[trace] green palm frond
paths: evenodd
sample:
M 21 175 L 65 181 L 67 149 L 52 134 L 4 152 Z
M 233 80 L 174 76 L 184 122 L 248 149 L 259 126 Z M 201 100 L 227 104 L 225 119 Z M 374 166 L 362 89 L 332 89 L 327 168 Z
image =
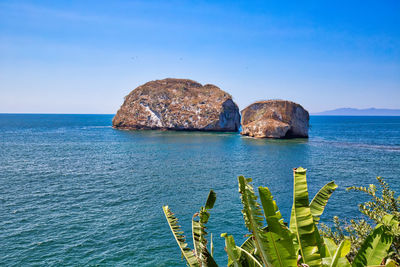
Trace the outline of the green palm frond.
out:
M 346 256 L 350 251 L 351 247 L 351 243 L 350 240 L 346 239 L 341 242 L 333 255 L 332 255 L 330 267 L 350 267 L 350 264 L 347 259 Z
M 318 224 L 321 216 L 329 199 L 334 191 L 336 190 L 337 186 L 334 182 L 333 180 L 322 187 L 316 195 L 315 195 L 310 204 L 310 210 L 314 220 L 315 224 Z
M 178 219 L 175 216 L 171 211 L 168 206 L 163 206 L 163 208 L 164 214 L 170 227 L 172 233 L 175 238 L 183 256 L 190 267 L 200 267 L 199 261 L 198 260 L 193 252 L 188 246 L 185 239 L 184 233 L 178 223 Z
M 236 247 L 236 251 L 238 252 L 240 256 L 237 260 L 237 262 L 239 266 L 246 267 L 263 267 L 261 258 L 254 254 L 255 252 L 255 246 L 252 235 L 243 243 L 241 247 L 239 247 L 235 245 L 234 241 L 233 236 L 227 236 L 227 234 L 221 234 L 221 237 L 224 237 L 229 239 L 230 244 L 231 248 L 234 244 Z M 235 263 L 233 261 L 229 260 L 228 265 L 228 267 L 234 267 Z
M 239 191 L 241 195 L 241 200 L 243 205 L 243 209 L 242 211 L 246 227 L 252 234 L 254 238 L 254 243 L 258 253 L 264 265 L 268 266 L 272 266 L 268 258 L 267 251 L 268 244 L 266 232 L 262 231 L 263 225 L 263 214 L 259 203 L 256 202 L 257 198 L 254 192 L 253 188 L 250 184 L 252 178 L 246 178 L 242 176 L 238 176 L 239 186 Z
M 309 201 L 306 177 L 306 170 L 300 167 L 301 168 L 294 169 L 294 177 L 293 200 L 292 215 L 290 223 L 290 229 L 297 235 L 297 244 L 301 254 L 303 263 L 312 266 L 321 266 L 322 263 L 317 238 L 319 234 L 314 222 L 309 205 Z
M 357 267 L 375 265 L 380 265 L 384 258 L 388 255 L 388 251 L 393 241 L 393 235 L 389 231 L 391 227 L 398 227 L 399 223 L 398 221 L 394 219 L 392 215 L 386 215 L 383 219 L 386 224 L 378 224 L 372 232 L 368 236 L 362 245 L 354 259 L 352 266 Z
M 207 233 L 205 224 L 207 223 L 210 216 L 208 210 L 213 208 L 214 204 L 216 200 L 216 193 L 212 190 L 210 190 L 205 206 L 206 207 L 201 207 L 199 212 L 194 215 L 192 219 L 192 229 L 193 241 L 195 250 L 195 254 L 199 259 L 202 265 L 210 267 L 217 266 L 217 265 L 211 254 L 207 248 L 207 241 L 206 237 Z
M 312 215 L 314 222 L 315 226 L 319 223 L 320 219 L 320 217 L 324 211 L 329 199 L 334 191 L 336 190 L 337 186 L 334 182 L 333 180 L 325 185 L 319 190 L 310 203 L 310 211 Z M 321 257 L 324 258 L 328 256 L 328 253 L 326 245 L 325 246 L 324 241 L 320 236 L 319 231 L 315 231 L 315 236 Z
M 292 234 L 285 224 L 284 225 L 283 219 L 270 191 L 267 187 L 259 187 L 259 192 L 260 198 L 264 212 L 264 215 L 268 225 L 267 238 L 268 242 L 267 251 L 271 262 L 273 266 L 286 267 L 297 266 L 297 259 L 295 249 L 293 242 L 293 238 Z
M 228 255 L 228 266 L 238 267 L 242 267 L 242 266 L 241 262 L 240 264 L 241 252 L 237 247 L 234 240 L 233 236 L 232 236 L 225 233 L 221 234 L 221 237 L 225 238 L 225 248 Z

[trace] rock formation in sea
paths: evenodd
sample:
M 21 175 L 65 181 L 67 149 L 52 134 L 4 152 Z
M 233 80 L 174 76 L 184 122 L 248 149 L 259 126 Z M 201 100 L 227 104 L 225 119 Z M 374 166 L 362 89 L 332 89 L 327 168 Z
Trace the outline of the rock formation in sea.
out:
M 210 84 L 202 85 L 194 81 L 186 79 L 176 79 L 168 78 L 162 80 L 150 81 L 136 88 L 126 96 L 124 102 L 113 119 L 113 127 L 123 129 L 150 129 L 173 130 L 227 131 L 238 131 L 240 126 L 240 115 L 238 107 L 233 101 L 231 96 L 216 86 Z
M 265 101 L 259 101 L 252 104 L 245 108 L 241 113 L 242 117 L 241 121 L 242 127 L 242 133 L 240 134 L 258 138 L 285 138 L 308 137 L 309 121 L 309 113 L 300 105 L 291 101 L 279 100 L 269 100 Z

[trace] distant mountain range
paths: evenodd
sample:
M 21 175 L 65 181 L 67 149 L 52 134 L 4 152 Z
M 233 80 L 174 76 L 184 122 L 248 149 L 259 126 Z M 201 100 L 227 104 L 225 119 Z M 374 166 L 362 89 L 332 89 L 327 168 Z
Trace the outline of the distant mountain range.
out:
M 370 108 L 366 109 L 346 108 L 340 108 L 338 109 L 330 110 L 317 113 L 313 113 L 312 115 L 322 115 L 341 116 L 400 116 L 400 109 L 384 109 Z

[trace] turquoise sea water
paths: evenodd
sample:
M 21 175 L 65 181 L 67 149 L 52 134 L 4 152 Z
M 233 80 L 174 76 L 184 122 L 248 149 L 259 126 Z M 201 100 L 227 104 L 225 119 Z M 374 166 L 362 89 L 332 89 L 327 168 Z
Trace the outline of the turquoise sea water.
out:
M 149 131 L 121 131 L 110 128 L 112 115 L 26 115 L 0 114 L 0 266 L 123 266 L 186 266 L 180 258 L 180 253 L 162 213 L 161 205 L 168 204 L 178 217 L 186 233 L 190 238 L 190 221 L 192 216 L 204 202 L 209 190 L 214 189 L 218 196 L 209 223 L 209 232 L 213 232 L 216 258 L 222 267 L 227 262 L 220 233 L 227 232 L 233 234 L 238 244 L 244 240 L 245 230 L 242 217 L 236 177 L 242 175 L 253 178 L 256 186 L 262 185 L 270 187 L 284 217 L 288 222 L 292 198 L 292 167 L 302 166 L 308 169 L 309 190 L 312 197 L 322 185 L 334 179 L 339 186 L 328 204 L 322 220 L 329 221 L 334 214 L 348 219 L 358 215 L 356 205 L 363 199 L 361 194 L 344 191 L 347 186 L 368 184 L 375 181 L 375 175 L 383 176 L 395 189 L 400 190 L 400 117 L 311 117 L 310 139 L 276 140 L 256 140 L 229 133 L 171 132 Z

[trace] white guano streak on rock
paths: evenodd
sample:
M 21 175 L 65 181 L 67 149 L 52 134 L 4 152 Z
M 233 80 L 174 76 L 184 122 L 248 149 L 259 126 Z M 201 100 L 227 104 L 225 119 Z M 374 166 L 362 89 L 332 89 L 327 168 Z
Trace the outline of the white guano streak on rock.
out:
M 150 116 L 152 124 L 153 124 L 158 127 L 163 127 L 163 125 L 159 117 L 147 106 L 145 106 L 141 104 L 145 109 L 149 114 L 150 112 Z

